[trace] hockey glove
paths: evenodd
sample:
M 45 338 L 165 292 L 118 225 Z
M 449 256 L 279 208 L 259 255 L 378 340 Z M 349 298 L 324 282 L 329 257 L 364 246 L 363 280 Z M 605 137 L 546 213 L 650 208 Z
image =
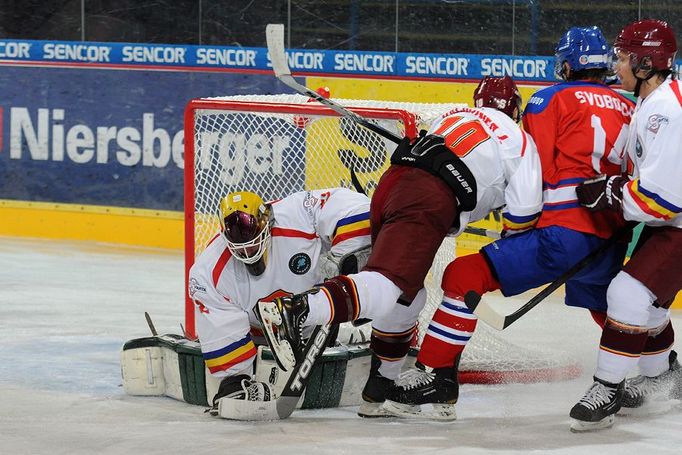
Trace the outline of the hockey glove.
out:
M 621 176 L 614 176 L 600 175 L 592 179 L 588 179 L 576 187 L 576 191 L 578 200 L 581 205 L 593 211 L 601 210 L 607 208 L 620 212 L 622 209 L 622 196 L 623 186 L 627 183 L 627 179 Z

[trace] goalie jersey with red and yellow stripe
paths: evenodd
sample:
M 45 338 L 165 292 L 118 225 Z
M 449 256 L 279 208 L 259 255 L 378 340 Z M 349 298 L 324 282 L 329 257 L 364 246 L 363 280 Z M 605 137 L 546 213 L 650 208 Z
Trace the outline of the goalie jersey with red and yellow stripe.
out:
M 581 182 L 598 174 L 617 175 L 621 173 L 628 128 L 634 107 L 633 102 L 601 83 L 582 81 L 570 81 L 560 83 L 536 92 L 528 102 L 523 118 L 524 128 L 535 140 L 542 165 L 543 179 L 543 209 L 537 227 L 560 226 L 605 238 L 609 237 L 624 223 L 620 215 L 610 211 L 592 212 L 579 205 L 575 189 Z
M 266 252 L 266 268 L 260 276 L 254 276 L 249 273 L 244 263 L 232 257 L 223 235 L 217 235 L 199 256 L 190 270 L 189 293 L 198 307 L 197 330 L 205 362 L 210 372 L 219 377 L 237 373 L 250 366 L 256 354 L 251 328 L 258 334 L 259 324 L 252 309 L 259 300 L 270 300 L 279 296 L 304 292 L 325 279 L 318 268 L 321 256 L 331 252 L 336 258 L 370 245 L 369 200 L 365 195 L 343 188 L 299 192 L 270 203 L 273 219 L 271 226 L 271 243 Z
M 638 100 L 638 107 L 632 122 L 627 144 L 627 169 L 631 179 L 623 189 L 623 213 L 627 220 L 639 221 L 654 226 L 668 225 L 682 228 L 682 93 L 680 82 L 669 78 L 645 98 Z

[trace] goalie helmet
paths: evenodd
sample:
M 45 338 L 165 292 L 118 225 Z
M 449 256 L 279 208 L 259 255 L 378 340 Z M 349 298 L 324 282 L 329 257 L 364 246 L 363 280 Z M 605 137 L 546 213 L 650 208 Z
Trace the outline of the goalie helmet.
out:
M 649 19 L 634 22 L 626 26 L 617 37 L 614 44 L 614 51 L 629 53 L 631 67 L 635 75 L 641 70 L 651 73 L 647 78 L 657 71 L 672 70 L 677 49 L 675 36 L 669 25 L 664 21 Z
M 259 196 L 251 192 L 234 192 L 220 200 L 219 207 L 221 228 L 231 254 L 237 259 L 246 264 L 250 272 L 256 276 L 262 274 L 265 268 L 264 254 L 270 242 L 270 234 L 269 211 Z
M 521 117 L 521 113 L 522 99 L 517 87 L 510 76 L 505 76 L 501 78 L 497 78 L 489 76 L 485 76 L 480 82 L 474 92 L 474 103 L 476 107 L 488 107 L 496 109 L 503 112 L 518 123 Z
M 566 79 L 564 62 L 569 64 L 571 71 L 576 72 L 591 69 L 609 69 L 611 65 L 610 60 L 609 47 L 600 29 L 595 26 L 591 27 L 572 27 L 562 36 L 557 45 L 555 51 L 555 75 L 560 79 Z

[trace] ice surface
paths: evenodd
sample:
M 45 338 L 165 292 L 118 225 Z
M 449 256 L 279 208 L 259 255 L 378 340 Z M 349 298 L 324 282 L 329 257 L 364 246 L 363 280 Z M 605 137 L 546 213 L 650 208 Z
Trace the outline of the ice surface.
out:
M 0 238 L 0 454 L 14 454 L 344 454 L 490 454 L 522 453 L 561 454 L 597 453 L 603 455 L 682 453 L 682 409 L 679 405 L 664 413 L 646 417 L 619 417 L 614 428 L 591 434 L 570 434 L 568 411 L 591 383 L 599 332 L 586 312 L 560 305 L 560 296 L 552 297 L 502 334 L 518 344 L 543 344 L 580 358 L 585 370 L 581 378 L 567 382 L 528 385 L 462 386 L 458 407 L 459 420 L 450 424 L 404 420 L 361 420 L 352 408 L 295 412 L 289 420 L 264 423 L 233 422 L 209 417 L 202 407 L 184 404 L 168 398 L 126 396 L 121 389 L 119 354 L 124 341 L 149 334 L 142 312 L 150 312 L 160 333 L 178 333 L 183 311 L 183 264 L 182 253 L 86 243 Z M 682 326 L 682 313 L 673 315 L 679 331 Z M 525 301 L 531 294 L 513 299 L 517 305 Z

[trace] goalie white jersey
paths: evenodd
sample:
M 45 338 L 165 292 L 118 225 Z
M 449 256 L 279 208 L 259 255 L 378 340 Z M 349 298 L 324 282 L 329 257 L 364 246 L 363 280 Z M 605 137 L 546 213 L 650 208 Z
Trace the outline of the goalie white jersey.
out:
M 320 257 L 330 252 L 337 257 L 370 245 L 369 199 L 361 194 L 341 187 L 323 190 L 300 192 L 270 203 L 272 209 L 271 244 L 267 250 L 265 271 L 259 276 L 253 276 L 248 272 L 244 263 L 232 257 L 223 234 L 216 236 L 196 260 L 190 271 L 189 292 L 199 310 L 197 329 L 205 362 L 210 372 L 219 377 L 235 374 L 251 366 L 257 351 L 249 330 L 259 328 L 259 324 L 252 310 L 259 300 L 269 300 L 287 293 L 302 293 L 327 278 L 319 271 Z
M 468 223 L 477 221 L 488 215 L 490 211 L 504 206 L 502 212 L 504 229 L 509 232 L 519 232 L 530 228 L 537 222 L 542 206 L 542 175 L 540 161 L 535 144 L 530 136 L 526 133 L 504 113 L 492 108 L 478 108 L 458 107 L 445 114 L 433 124 L 428 133 L 445 137 L 446 144 L 460 157 L 475 177 L 477 188 L 477 203 L 473 211 L 461 211 L 458 234 L 462 232 Z
M 631 181 L 623 188 L 623 210 L 626 220 L 641 221 L 654 226 L 669 225 L 682 228 L 682 180 L 679 174 L 682 164 L 682 152 L 679 147 L 682 142 L 682 87 L 678 81 L 669 78 L 644 99 L 638 99 L 638 107 L 631 123 L 628 141 L 626 146 L 628 171 Z

